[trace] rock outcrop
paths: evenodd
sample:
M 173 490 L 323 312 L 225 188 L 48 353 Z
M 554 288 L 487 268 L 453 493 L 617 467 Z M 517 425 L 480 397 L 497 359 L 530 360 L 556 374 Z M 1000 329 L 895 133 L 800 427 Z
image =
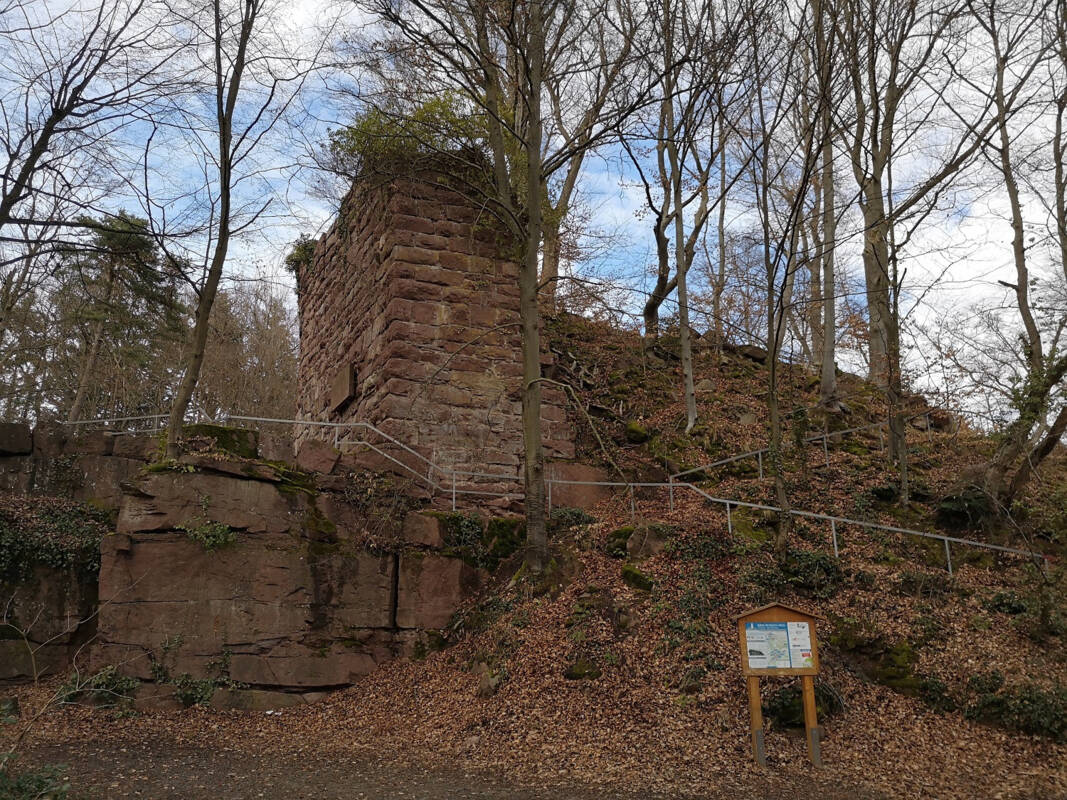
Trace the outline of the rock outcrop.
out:
M 444 541 L 438 518 L 410 511 L 384 519 L 375 497 L 361 493 L 359 502 L 349 502 L 341 493 L 316 490 L 313 475 L 300 475 L 300 482 L 238 462 L 201 462 L 194 474 L 181 471 L 149 472 L 128 483 L 115 534 L 104 538 L 99 586 L 101 603 L 95 665 L 113 664 L 145 681 L 153 678 L 165 658 L 168 673 L 201 678 L 218 677 L 224 663 L 226 678 L 259 690 L 312 692 L 351 684 L 389 659 L 408 656 L 425 632 L 444 627 L 463 601 L 481 588 L 486 573 L 440 551 Z

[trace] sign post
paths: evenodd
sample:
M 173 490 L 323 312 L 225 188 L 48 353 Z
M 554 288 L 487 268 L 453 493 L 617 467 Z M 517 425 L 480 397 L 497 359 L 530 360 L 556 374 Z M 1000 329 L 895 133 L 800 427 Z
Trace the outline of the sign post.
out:
M 750 726 L 753 756 L 760 766 L 766 766 L 763 726 L 759 680 L 760 675 L 787 676 L 801 676 L 802 698 L 809 753 L 812 763 L 821 767 L 820 732 L 817 723 L 813 679 L 819 668 L 815 623 L 823 618 L 780 603 L 773 603 L 747 612 L 737 618 L 741 653 L 742 674 L 746 677 L 750 716 Z

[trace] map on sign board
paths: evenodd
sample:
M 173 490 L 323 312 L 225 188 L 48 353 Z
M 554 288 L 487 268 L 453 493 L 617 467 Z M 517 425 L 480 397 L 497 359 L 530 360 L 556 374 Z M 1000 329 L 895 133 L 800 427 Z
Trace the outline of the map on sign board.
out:
M 799 669 L 810 668 L 814 666 L 809 622 L 745 622 L 745 643 L 749 669 Z

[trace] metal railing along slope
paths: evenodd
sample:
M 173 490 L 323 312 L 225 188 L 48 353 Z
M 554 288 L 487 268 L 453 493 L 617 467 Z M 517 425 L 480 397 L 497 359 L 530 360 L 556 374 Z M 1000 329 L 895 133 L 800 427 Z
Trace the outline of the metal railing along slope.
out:
M 334 441 L 339 450 L 344 445 L 366 446 L 426 484 L 433 491 L 451 496 L 452 509 L 457 510 L 459 497 L 466 495 L 522 499 L 521 476 L 453 469 L 441 466 L 368 422 L 332 423 L 232 415 L 220 415 L 213 423 L 232 421 L 313 426 L 330 428 L 335 431 Z M 1049 556 L 1034 550 L 1027 550 L 834 515 L 791 509 L 788 514 L 795 517 L 829 522 L 834 557 L 839 558 L 839 525 L 941 541 L 945 549 L 947 570 L 951 575 L 954 571 L 951 553 L 951 544 L 1019 556 L 1039 563 L 1047 572 Z M 634 489 L 667 489 L 669 507 L 673 512 L 675 492 L 679 490 L 694 492 L 706 502 L 725 507 L 728 531 L 733 534 L 733 509 L 748 508 L 782 514 L 782 509 L 775 506 L 712 496 L 693 483 L 675 480 L 678 475 L 672 475 L 667 482 L 585 481 L 552 478 L 546 478 L 548 508 L 552 509 L 552 487 L 557 485 L 590 486 L 625 489 L 629 494 L 631 515 L 636 518 L 636 502 Z M 341 431 L 346 430 L 373 433 L 412 457 L 425 469 L 425 474 L 385 452 L 378 446 L 364 438 L 342 438 Z M 500 481 L 513 481 L 519 488 L 514 492 L 502 492 L 473 488 L 460 482 L 462 477 L 482 477 Z M 162 414 L 151 417 L 87 420 L 67 423 L 73 425 L 86 425 L 163 419 Z M 117 435 L 142 431 L 112 431 Z M 435 478 L 435 474 L 445 479 L 443 483 Z

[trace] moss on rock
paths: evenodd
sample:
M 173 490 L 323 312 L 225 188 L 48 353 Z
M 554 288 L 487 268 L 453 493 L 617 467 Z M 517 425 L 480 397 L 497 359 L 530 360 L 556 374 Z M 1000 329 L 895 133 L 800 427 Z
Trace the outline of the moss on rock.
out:
M 635 421 L 631 421 L 627 423 L 625 430 L 625 437 L 628 442 L 632 444 L 642 444 L 650 440 L 651 435 L 646 427 Z
M 183 427 L 183 438 L 187 440 L 195 438 L 205 438 L 211 440 L 217 450 L 235 455 L 241 458 L 255 459 L 258 454 L 258 432 L 251 430 L 212 424 L 196 424 Z
M 642 572 L 635 566 L 631 564 L 623 564 L 621 571 L 621 575 L 624 582 L 631 587 L 640 591 L 651 591 L 654 585 L 654 581 Z
M 614 558 L 625 558 L 627 553 L 626 545 L 629 538 L 634 532 L 634 526 L 625 526 L 609 533 L 604 548 L 605 552 L 610 556 Z
M 598 678 L 602 675 L 602 671 L 599 666 L 588 657 L 583 656 L 576 659 L 564 670 L 563 675 L 567 680 L 594 680 Z

